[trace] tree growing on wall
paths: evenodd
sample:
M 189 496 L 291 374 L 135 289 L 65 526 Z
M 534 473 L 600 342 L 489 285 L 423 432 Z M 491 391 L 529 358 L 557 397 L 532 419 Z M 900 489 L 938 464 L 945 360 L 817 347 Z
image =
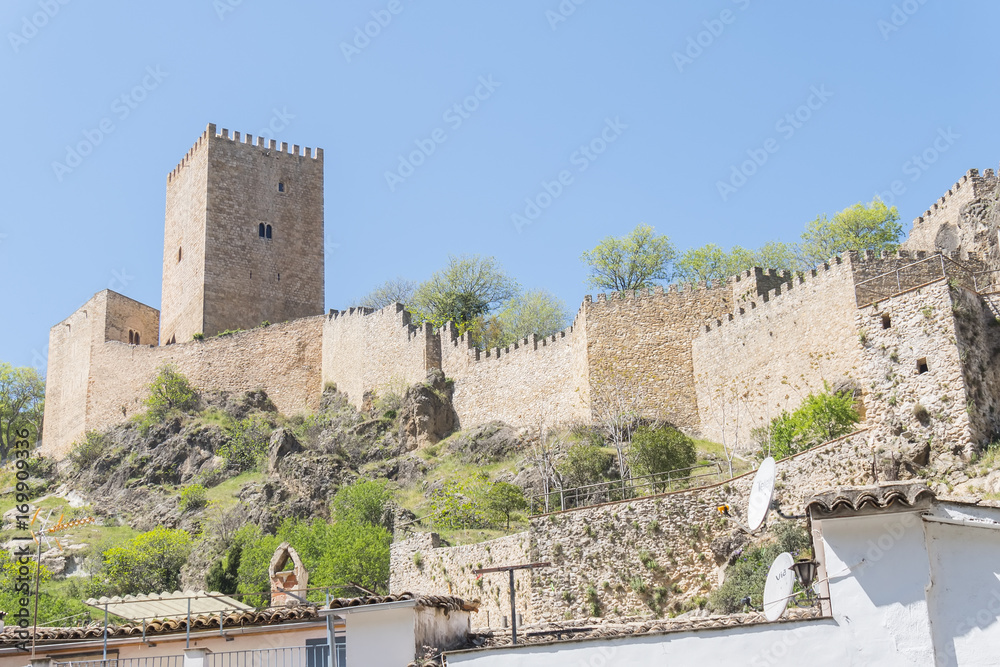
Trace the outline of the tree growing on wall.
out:
M 581 259 L 587 265 L 589 274 L 588 282 L 592 287 L 617 291 L 637 290 L 649 288 L 661 281 L 669 280 L 672 275 L 671 270 L 677 251 L 666 235 L 657 234 L 652 226 L 640 223 L 627 235 L 618 238 L 609 236 L 602 240 L 593 250 L 584 252 Z
M 35 368 L 26 367 L 14 367 L 7 363 L 0 362 L 0 462 L 5 462 L 18 438 L 18 433 L 27 430 L 30 434 L 28 439 L 33 443 L 37 441 L 41 434 L 44 409 L 44 382 Z

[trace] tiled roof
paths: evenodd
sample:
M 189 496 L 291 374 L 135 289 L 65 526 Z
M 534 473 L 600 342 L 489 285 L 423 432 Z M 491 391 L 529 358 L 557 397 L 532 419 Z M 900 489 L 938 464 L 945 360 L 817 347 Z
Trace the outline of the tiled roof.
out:
M 478 611 L 478 601 L 469 602 L 454 596 L 418 596 L 411 593 L 403 593 L 389 596 L 372 596 L 361 598 L 336 598 L 331 601 L 329 609 L 340 609 L 415 600 L 419 606 L 441 608 L 450 611 Z M 222 614 L 223 628 L 234 627 L 275 625 L 286 622 L 319 619 L 319 611 L 316 606 L 282 607 Z M 38 642 L 49 643 L 103 638 L 103 627 L 100 623 L 81 627 L 66 627 L 38 628 Z M 187 618 L 174 618 L 147 622 L 145 628 L 146 636 L 183 632 L 187 630 Z M 121 638 L 143 635 L 144 629 L 140 622 L 108 626 L 108 637 Z M 191 621 L 191 631 L 220 629 L 220 614 L 194 616 Z M 15 635 L 12 626 L 0 634 L 0 647 L 18 644 L 23 640 Z
M 907 482 L 903 483 L 891 483 L 861 487 L 844 487 L 826 491 L 814 495 L 807 503 L 807 511 L 822 516 L 826 514 L 859 512 L 866 509 L 886 509 L 894 506 L 903 508 L 912 507 L 934 499 L 935 495 L 925 484 L 917 482 Z
M 570 641 L 607 639 L 719 628 L 751 626 L 768 623 L 762 613 L 753 613 L 668 619 L 653 619 L 627 623 L 575 621 L 557 622 L 518 627 L 518 644 L 538 644 Z M 492 648 L 512 645 L 510 633 L 491 631 L 470 637 L 470 648 Z M 789 608 L 781 619 L 785 621 L 798 621 L 821 617 L 819 607 L 801 609 Z

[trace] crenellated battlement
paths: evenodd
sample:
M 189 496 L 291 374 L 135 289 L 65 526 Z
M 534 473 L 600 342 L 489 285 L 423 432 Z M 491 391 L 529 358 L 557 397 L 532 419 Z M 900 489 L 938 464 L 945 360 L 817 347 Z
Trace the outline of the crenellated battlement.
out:
M 842 265 L 849 267 L 851 263 L 850 257 L 843 258 L 836 256 L 806 272 L 792 272 L 786 271 L 778 272 L 772 269 L 768 272 L 775 276 L 787 277 L 787 281 L 753 298 L 745 299 L 735 308 L 735 312 L 729 313 L 723 318 L 704 324 L 704 333 L 708 334 L 722 328 L 728 323 L 752 314 L 774 301 L 783 294 L 787 293 L 799 286 L 809 286 L 818 280 L 824 280 L 831 271 Z M 739 274 L 744 280 L 752 275 L 753 270 Z
M 211 139 L 224 140 L 247 147 L 265 151 L 269 154 L 275 152 L 298 157 L 323 161 L 323 148 L 301 147 L 295 144 L 290 147 L 287 142 L 279 142 L 259 136 L 255 138 L 253 134 L 233 131 L 223 127 L 219 132 L 214 123 L 210 123 L 198 139 L 168 176 L 168 183 L 186 166 L 201 147 Z
M 670 298 L 709 290 L 726 288 L 729 286 L 711 281 L 703 281 L 695 283 L 671 284 L 666 286 L 658 285 L 648 289 L 632 290 L 621 292 L 600 293 L 595 296 L 587 295 L 583 298 L 584 303 L 605 303 L 619 301 L 629 301 L 654 298 Z
M 949 205 L 955 198 L 963 197 L 961 204 L 967 203 L 964 199 L 977 198 L 988 193 L 996 186 L 996 176 L 993 169 L 986 169 L 981 177 L 978 169 L 970 169 L 970 170 L 920 216 L 913 221 L 914 226 L 921 225 L 926 222 L 940 210 Z
M 560 331 L 548 336 L 540 336 L 536 334 L 516 341 L 511 346 L 491 348 L 483 350 L 475 346 L 470 332 L 459 334 L 458 329 L 454 322 L 448 322 L 437 332 L 441 337 L 442 345 L 449 343 L 455 351 L 466 351 L 473 361 L 498 360 L 502 358 L 520 352 L 532 352 L 546 348 L 568 338 L 577 326 L 579 314 L 572 325 Z

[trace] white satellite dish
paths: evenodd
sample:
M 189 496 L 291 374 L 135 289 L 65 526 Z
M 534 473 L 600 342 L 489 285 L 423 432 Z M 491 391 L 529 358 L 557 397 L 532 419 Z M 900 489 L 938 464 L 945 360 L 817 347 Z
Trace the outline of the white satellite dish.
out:
M 783 614 L 790 599 L 795 582 L 795 576 L 791 568 L 795 561 L 790 553 L 786 552 L 779 555 L 772 564 L 768 573 L 763 598 L 763 609 L 767 621 L 772 622 L 780 618 Z
M 756 473 L 753 481 L 748 504 L 748 524 L 751 532 L 757 530 L 763 523 L 770 507 L 775 483 L 776 465 L 773 457 L 767 457 L 761 464 Z

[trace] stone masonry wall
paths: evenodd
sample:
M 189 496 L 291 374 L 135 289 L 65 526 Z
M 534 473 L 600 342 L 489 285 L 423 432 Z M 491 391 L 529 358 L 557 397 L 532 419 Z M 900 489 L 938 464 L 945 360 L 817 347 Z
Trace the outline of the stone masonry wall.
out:
M 960 360 L 964 357 L 963 370 L 972 439 L 976 445 L 984 445 L 995 440 L 1000 432 L 1000 351 L 1000 295 L 994 294 L 980 295 L 961 287 L 952 288 L 952 309 L 955 319 Z
M 866 394 L 867 419 L 878 439 L 888 450 L 903 450 L 929 443 L 935 452 L 949 452 L 955 448 L 969 449 L 975 438 L 967 409 L 968 397 L 960 349 L 956 344 L 957 335 L 951 290 L 946 278 L 858 310 L 856 315 L 859 338 L 863 340 L 861 369 L 862 387 Z
M 579 317 L 576 325 L 549 337 L 525 339 L 508 348 L 479 351 L 473 347 L 468 334 L 459 336 L 454 327 L 449 326 L 441 331 L 442 344 L 441 367 L 447 377 L 456 381 L 453 402 L 462 429 L 499 419 L 516 427 L 531 427 L 564 425 L 589 421 L 585 372 L 586 338 L 580 335 Z
M 739 308 L 736 314 L 716 323 L 692 342 L 692 352 L 697 391 L 698 419 L 703 436 L 718 442 L 735 443 L 743 452 L 751 447 L 749 435 L 751 429 L 767 423 L 784 409 L 794 409 L 808 393 L 822 391 L 825 382 L 834 383 L 846 377 L 856 377 L 860 356 L 860 346 L 854 321 L 855 297 L 850 258 L 836 259 L 803 276 L 798 276 L 781 290 L 777 289 Z
M 323 325 L 322 379 L 324 384 L 330 382 L 335 383 L 339 391 L 346 394 L 353 405 L 361 407 L 366 392 L 392 391 L 400 394 L 406 386 L 425 380 L 429 369 L 440 367 L 440 347 L 438 334 L 433 333 L 430 325 L 416 326 L 410 324 L 410 315 L 401 304 L 393 304 L 378 311 L 356 308 L 345 311 L 330 311 Z
M 416 590 L 482 599 L 489 614 L 488 624 L 500 628 L 499 617 L 510 615 L 505 574 L 486 575 L 481 585 L 471 573 L 474 567 L 551 561 L 552 567 L 517 574 L 518 609 L 527 622 L 550 621 L 591 617 L 591 602 L 596 601 L 602 617 L 654 616 L 652 599 L 656 588 L 665 589 L 666 601 L 660 613 L 675 611 L 694 598 L 706 595 L 719 584 L 724 561 L 717 561 L 710 547 L 712 540 L 736 529 L 715 508 L 728 503 L 734 516 L 744 518 L 753 472 L 717 485 L 561 512 L 531 518 L 529 531 L 473 545 L 439 548 L 431 534 L 423 534 L 392 544 L 391 591 Z M 785 513 L 803 513 L 805 500 L 814 493 L 836 485 L 872 484 L 870 433 L 861 431 L 778 462 L 775 495 Z M 474 625 L 487 625 L 486 617 L 474 618 Z M 422 567 L 416 567 L 413 555 L 419 551 Z M 772 512 L 770 521 L 780 521 Z
M 473 627 L 503 627 L 510 615 L 509 576 L 505 573 L 491 573 L 477 577 L 470 572 L 474 569 L 529 563 L 529 533 L 520 533 L 477 544 L 442 548 L 435 533 L 419 533 L 406 539 L 392 544 L 390 552 L 390 593 L 415 592 L 423 594 L 456 595 L 468 600 L 479 599 L 482 603 L 479 612 L 472 617 Z M 536 622 L 533 610 L 526 605 L 532 598 L 530 571 L 521 570 L 515 573 L 515 593 L 520 602 L 517 606 L 525 622 Z
M 87 341 L 58 330 L 65 325 L 57 325 L 50 336 L 57 345 L 51 348 L 57 363 L 50 371 L 48 391 L 56 402 L 46 408 L 59 416 L 54 427 L 47 423 L 42 450 L 46 455 L 61 458 L 70 450 L 73 443 L 88 430 L 105 428 L 121 422 L 141 411 L 148 384 L 163 364 L 172 362 L 197 387 L 235 391 L 263 388 L 281 412 L 289 415 L 316 409 L 321 395 L 322 339 L 323 317 L 307 318 L 221 337 L 161 347 L 140 346 L 104 339 L 106 317 L 107 292 L 96 296 L 82 309 L 69 318 L 68 323 L 90 322 L 91 331 Z M 72 349 L 71 354 L 62 354 L 61 349 Z
M 944 195 L 940 198 L 921 216 L 914 220 L 911 232 L 902 245 L 903 250 L 916 251 L 920 250 L 932 252 L 938 250 L 950 251 L 961 250 L 974 250 L 976 230 L 967 225 L 963 215 L 969 205 L 975 203 L 981 198 L 991 193 L 996 186 L 996 179 L 992 169 L 987 169 L 981 177 L 977 169 L 971 169 Z
M 590 396 L 596 410 L 601 410 L 597 404 L 620 389 L 631 391 L 631 386 L 615 387 L 616 382 L 642 384 L 644 397 L 642 408 L 647 415 L 663 417 L 682 429 L 698 430 L 699 424 L 691 341 L 703 330 L 705 322 L 723 317 L 732 308 L 733 288 L 728 285 L 713 288 L 671 285 L 665 292 L 662 288 L 637 293 L 598 295 L 596 299 L 586 297 L 583 306 L 586 324 L 588 370 L 590 378 Z M 613 375 L 624 380 L 608 379 Z

